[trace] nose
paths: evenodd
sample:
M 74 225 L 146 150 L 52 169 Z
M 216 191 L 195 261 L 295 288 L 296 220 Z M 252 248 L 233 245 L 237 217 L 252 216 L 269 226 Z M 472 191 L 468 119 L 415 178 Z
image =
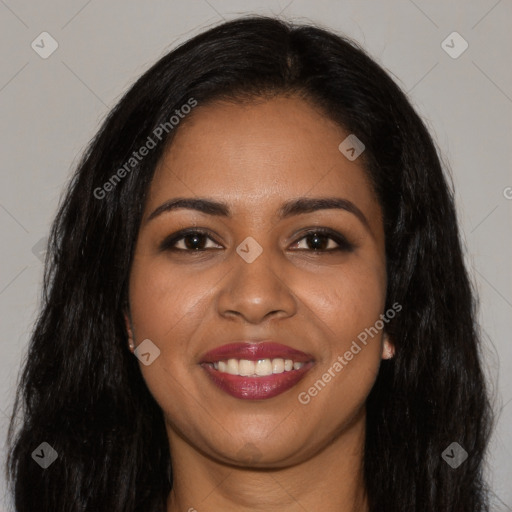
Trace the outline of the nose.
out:
M 220 315 L 226 317 L 242 317 L 247 323 L 258 324 L 271 317 L 284 318 L 293 316 L 297 309 L 297 301 L 292 291 L 286 282 L 286 277 L 283 272 L 284 262 L 267 250 L 263 250 L 262 254 L 249 264 L 234 251 L 233 258 L 233 268 L 222 282 L 222 288 L 218 296 L 217 306 Z

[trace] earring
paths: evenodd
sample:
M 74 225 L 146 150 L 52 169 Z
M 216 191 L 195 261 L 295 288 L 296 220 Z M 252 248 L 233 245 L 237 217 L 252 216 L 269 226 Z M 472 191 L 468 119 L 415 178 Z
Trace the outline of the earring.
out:
M 392 359 L 394 356 L 395 351 L 394 346 L 388 343 L 385 343 L 382 356 L 383 359 Z
M 128 343 L 130 352 L 132 352 L 133 353 L 135 348 L 133 340 L 133 333 L 131 327 L 128 323 L 128 320 L 127 322 L 127 327 Z
M 382 359 L 391 359 L 393 358 L 395 353 L 395 349 L 394 345 L 389 338 L 387 334 L 385 334 L 384 341 L 382 357 Z

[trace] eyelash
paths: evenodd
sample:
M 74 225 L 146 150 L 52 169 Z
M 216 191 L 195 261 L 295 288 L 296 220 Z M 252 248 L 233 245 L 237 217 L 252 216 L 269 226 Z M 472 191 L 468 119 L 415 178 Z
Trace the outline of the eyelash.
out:
M 334 241 L 339 246 L 334 248 L 321 250 L 313 249 L 295 249 L 299 251 L 305 251 L 320 254 L 339 252 L 351 252 L 355 249 L 354 245 L 347 241 L 345 237 L 339 233 L 330 229 L 320 227 L 305 231 L 300 238 L 292 244 L 294 245 L 305 238 L 312 235 L 320 235 Z M 179 241 L 190 235 L 200 235 L 205 236 L 220 246 L 211 236 L 209 232 L 199 228 L 192 228 L 180 231 L 166 238 L 160 245 L 160 251 L 167 251 L 189 253 L 202 253 L 211 249 L 179 249 L 173 246 Z

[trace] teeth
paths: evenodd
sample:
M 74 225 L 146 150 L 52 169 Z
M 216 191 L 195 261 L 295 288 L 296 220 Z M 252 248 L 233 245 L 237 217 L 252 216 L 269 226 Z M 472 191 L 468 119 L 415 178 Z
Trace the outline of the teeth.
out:
M 260 376 L 264 376 L 271 375 L 272 373 L 272 363 L 270 359 L 263 359 L 257 361 L 255 371 L 256 375 Z
M 234 359 L 229 359 L 227 362 L 226 374 L 227 373 L 234 375 L 239 375 L 239 364 L 238 360 Z
M 239 375 L 244 376 L 250 376 L 254 374 L 255 372 L 255 365 L 254 361 L 252 361 L 241 359 L 243 360 L 239 360 Z
M 284 360 L 282 359 L 277 358 L 272 360 L 272 373 L 276 374 L 283 373 L 284 371 Z
M 226 361 L 213 362 L 213 367 L 220 372 L 233 375 L 248 376 L 267 376 L 273 374 L 278 374 L 289 371 L 298 370 L 303 367 L 304 362 L 295 362 L 290 359 L 274 358 L 276 359 L 261 359 L 257 361 L 252 361 L 244 359 L 230 359 Z

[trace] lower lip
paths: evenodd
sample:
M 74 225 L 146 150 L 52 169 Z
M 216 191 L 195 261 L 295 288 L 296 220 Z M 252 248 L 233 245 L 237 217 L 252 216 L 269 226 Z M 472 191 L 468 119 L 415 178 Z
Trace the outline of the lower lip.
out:
M 309 369 L 313 366 L 314 362 L 306 362 L 301 369 L 266 376 L 256 377 L 249 377 L 236 375 L 220 372 L 207 364 L 200 364 L 217 387 L 235 398 L 250 400 L 259 400 L 272 398 L 288 390 L 297 384 L 304 376 Z

